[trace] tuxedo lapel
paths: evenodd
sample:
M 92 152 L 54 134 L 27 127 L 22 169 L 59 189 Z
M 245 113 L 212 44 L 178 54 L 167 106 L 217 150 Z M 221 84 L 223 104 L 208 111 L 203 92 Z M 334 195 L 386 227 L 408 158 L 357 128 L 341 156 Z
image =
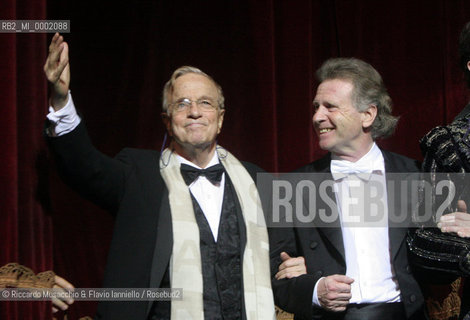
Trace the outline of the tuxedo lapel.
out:
M 404 242 L 407 232 L 407 228 L 389 228 L 389 238 L 391 257 L 392 261 L 394 260 L 400 248 Z
M 315 227 L 322 236 L 326 238 L 333 248 L 338 251 L 344 261 L 345 259 L 344 246 L 341 227 L 340 226 L 340 222 L 339 217 L 334 221 L 336 222 L 330 224 L 326 227 Z M 308 171 L 315 173 L 321 173 L 327 175 L 326 179 L 334 180 L 333 179 L 330 168 L 331 156 L 329 152 L 325 157 L 314 163 L 314 166 L 309 167 Z M 316 199 L 317 200 L 316 207 L 318 216 L 319 209 L 324 209 L 330 211 L 328 204 L 321 197 L 317 196 Z M 312 238 L 315 231 L 311 228 L 307 228 L 309 229 L 305 230 L 309 238 Z M 334 192 L 331 190 L 328 191 L 328 197 L 336 202 L 336 198 Z M 304 206 L 308 203 L 304 198 Z M 305 207 L 304 207 L 304 210 L 309 210 Z
M 154 250 L 152 265 L 150 272 L 150 281 L 149 288 L 157 288 L 161 282 L 166 270 L 169 265 L 172 250 L 173 242 L 172 225 L 170 208 L 168 194 L 168 190 L 165 186 L 162 191 L 161 205 L 159 209 L 159 213 L 157 229 L 157 235 Z M 147 311 L 147 316 L 150 311 L 153 301 L 149 301 Z
M 396 181 L 392 184 L 388 183 L 393 180 L 393 174 L 406 172 L 407 168 L 400 166 L 393 158 L 393 154 L 390 153 L 384 150 L 381 150 L 384 158 L 386 175 L 387 189 L 387 200 L 388 212 L 390 216 L 395 210 L 400 210 L 402 206 L 401 202 L 402 200 L 400 197 L 393 194 L 396 190 L 389 186 L 394 185 L 400 181 Z M 391 227 L 389 225 L 389 242 L 392 262 L 395 258 L 395 257 L 404 241 L 407 233 L 407 228 Z
M 344 262 L 345 260 L 344 244 L 343 241 L 342 232 L 341 228 L 337 227 L 328 227 L 326 228 L 319 228 L 319 232 L 323 234 L 328 240 L 335 249 L 336 249 L 343 259 Z

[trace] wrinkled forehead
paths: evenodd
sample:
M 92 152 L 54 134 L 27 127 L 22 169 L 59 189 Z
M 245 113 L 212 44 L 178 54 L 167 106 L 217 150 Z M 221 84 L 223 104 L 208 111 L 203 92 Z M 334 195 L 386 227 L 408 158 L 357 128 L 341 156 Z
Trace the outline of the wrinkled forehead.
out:
M 315 97 L 313 101 L 330 100 L 340 100 L 351 99 L 353 94 L 354 86 L 352 82 L 348 80 L 344 79 L 329 79 L 321 82 L 317 88 Z
M 184 98 L 192 99 L 209 98 L 216 100 L 218 99 L 218 93 L 217 88 L 215 84 L 212 80 L 205 76 L 200 74 L 192 73 L 187 73 L 175 79 L 171 96 L 173 100 Z

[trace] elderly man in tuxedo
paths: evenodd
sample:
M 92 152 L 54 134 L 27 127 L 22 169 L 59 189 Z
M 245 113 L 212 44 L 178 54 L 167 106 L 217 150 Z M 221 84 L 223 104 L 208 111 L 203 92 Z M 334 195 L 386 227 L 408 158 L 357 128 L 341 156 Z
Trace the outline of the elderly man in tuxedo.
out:
M 411 172 L 419 171 L 417 164 L 412 159 L 381 149 L 376 145 L 375 140 L 392 134 L 398 120 L 391 115 L 392 107 L 391 101 L 380 75 L 372 66 L 358 59 L 350 58 L 334 58 L 326 61 L 317 72 L 319 84 L 313 103 L 314 110 L 313 123 L 321 148 L 330 151 L 325 157 L 299 169 L 298 173 L 322 173 L 331 179 L 334 191 L 330 196 L 334 209 L 338 214 L 339 219 L 329 226 L 319 227 L 296 224 L 296 228 L 281 229 L 272 234 L 278 239 L 273 240 L 272 254 L 273 266 L 279 265 L 279 271 L 273 280 L 273 288 L 276 304 L 285 310 L 294 313 L 296 319 L 345 319 L 349 320 L 386 319 L 420 319 L 422 315 L 423 296 L 409 266 L 406 242 L 407 228 L 392 228 L 387 224 L 379 226 L 353 225 L 347 223 L 347 216 L 364 217 L 360 206 L 351 205 L 354 197 L 360 202 L 366 195 L 353 196 L 354 186 L 366 187 L 373 181 L 387 191 L 382 193 L 379 200 L 385 204 L 379 209 L 384 217 L 388 217 L 393 203 L 386 182 L 390 177 L 390 173 Z M 316 197 L 316 213 L 330 206 L 321 197 Z M 306 273 L 301 270 L 305 262 Z
M 267 231 L 264 225 L 260 199 L 253 178 L 259 169 L 252 164 L 239 162 L 230 152 L 215 143 L 222 126 L 225 110 L 222 88 L 208 75 L 195 67 L 182 67 L 176 70 L 164 87 L 162 119 L 172 140 L 168 148 L 161 153 L 151 150 L 125 149 L 114 158 L 107 157 L 94 147 L 88 137 L 84 123 L 76 112 L 69 89 L 70 71 L 68 60 L 68 46 L 61 35 L 57 34 L 52 39 L 44 71 L 51 85 L 51 105 L 49 114 L 48 141 L 55 155 L 61 175 L 66 182 L 84 196 L 110 211 L 115 217 L 114 232 L 105 272 L 104 287 L 115 288 L 182 288 L 182 298 L 169 301 L 106 301 L 99 304 L 96 319 L 274 319 L 274 306 L 269 273 L 269 248 Z

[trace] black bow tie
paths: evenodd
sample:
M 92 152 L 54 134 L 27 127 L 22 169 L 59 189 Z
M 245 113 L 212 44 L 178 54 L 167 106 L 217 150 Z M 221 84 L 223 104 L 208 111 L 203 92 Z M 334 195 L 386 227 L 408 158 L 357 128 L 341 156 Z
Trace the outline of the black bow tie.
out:
M 223 172 L 224 172 L 224 168 L 220 163 L 205 169 L 199 169 L 186 164 L 181 164 L 180 170 L 183 178 L 185 182 L 188 186 L 193 182 L 200 176 L 205 176 L 212 184 L 216 185 L 220 184 Z

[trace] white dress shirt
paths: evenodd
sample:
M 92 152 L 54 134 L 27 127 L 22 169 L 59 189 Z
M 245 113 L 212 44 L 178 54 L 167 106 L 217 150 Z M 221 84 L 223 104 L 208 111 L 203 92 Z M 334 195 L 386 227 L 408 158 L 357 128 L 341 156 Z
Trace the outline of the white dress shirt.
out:
M 215 241 L 217 241 L 219 223 L 221 214 L 224 191 L 225 179 L 225 173 L 223 173 L 221 182 L 219 186 L 215 186 L 203 176 L 198 177 L 189 187 L 190 191 L 194 196 L 202 209 L 211 229 Z M 49 107 L 49 113 L 47 117 L 51 123 L 51 125 L 48 130 L 48 134 L 52 136 L 60 136 L 70 132 L 78 126 L 81 120 L 76 110 L 69 90 L 67 104 L 61 109 L 56 112 L 52 106 Z M 198 166 L 178 155 L 177 156 L 178 161 L 200 169 Z M 216 151 L 207 167 L 218 164 L 219 160 Z
M 346 264 L 346 275 L 354 279 L 351 288 L 352 297 L 350 303 L 400 302 L 400 292 L 391 262 L 388 227 L 388 214 L 386 184 L 384 158 L 379 148 L 374 142 L 369 152 L 356 162 L 353 163 L 339 158 L 332 155 L 331 168 L 332 175 L 335 180 L 334 189 L 340 217 Z M 314 288 L 313 303 L 319 305 L 317 290 L 318 281 Z M 365 199 L 365 194 L 374 198 L 374 205 L 370 205 Z M 381 218 L 376 221 L 372 222 L 368 215 L 376 216 L 381 214 Z
M 76 111 L 72 98 L 71 94 L 69 89 L 68 96 L 68 101 L 66 105 L 61 109 L 59 111 L 55 111 L 53 107 L 49 105 L 49 113 L 47 117 L 51 124 L 51 125 L 48 129 L 48 134 L 52 136 L 60 136 L 70 132 L 77 127 L 81 120 Z
M 217 241 L 218 231 L 222 207 L 225 181 L 225 173 L 223 173 L 220 184 L 217 186 L 213 184 L 204 176 L 200 176 L 188 186 L 190 191 L 197 201 L 201 208 L 207 220 L 212 232 L 215 241 Z M 180 163 L 183 163 L 199 169 L 204 169 L 178 155 L 177 158 Z M 213 157 L 206 167 L 207 168 L 220 163 L 216 151 Z

